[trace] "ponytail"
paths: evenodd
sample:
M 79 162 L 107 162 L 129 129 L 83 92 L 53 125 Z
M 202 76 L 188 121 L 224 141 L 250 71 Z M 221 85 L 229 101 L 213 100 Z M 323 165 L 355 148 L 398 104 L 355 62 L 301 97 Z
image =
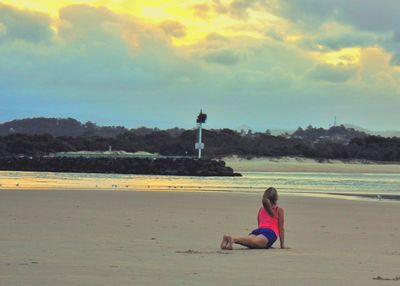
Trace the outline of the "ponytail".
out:
M 273 210 L 273 206 L 275 206 L 278 198 L 277 197 L 277 191 L 275 188 L 271 187 L 265 191 L 262 199 L 262 203 L 264 207 L 268 214 L 272 217 L 275 215 Z
M 262 202 L 264 207 L 268 214 L 272 217 L 274 217 L 274 214 L 270 200 L 267 198 L 263 198 Z

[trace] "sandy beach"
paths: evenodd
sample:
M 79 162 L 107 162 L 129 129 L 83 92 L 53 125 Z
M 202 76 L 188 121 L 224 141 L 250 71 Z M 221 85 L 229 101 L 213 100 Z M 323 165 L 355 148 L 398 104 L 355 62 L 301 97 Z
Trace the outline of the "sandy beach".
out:
M 22 285 L 234 285 L 398 285 L 399 281 L 381 281 L 373 278 L 392 279 L 399 276 L 400 254 L 400 215 L 399 202 L 345 200 L 329 198 L 298 197 L 282 195 L 280 201 L 286 212 L 287 245 L 292 249 L 250 250 L 239 247 L 232 251 L 220 251 L 219 244 L 223 234 L 246 234 L 256 226 L 256 213 L 259 207 L 260 195 L 247 194 L 192 192 L 137 192 L 60 190 L 56 191 L 15 191 L 0 191 L 0 284 L 9 286 Z
M 346 161 L 336 160 L 324 160 L 320 162 L 316 160 L 312 159 L 296 157 L 282 157 L 278 158 L 270 157 L 264 157 L 247 159 L 234 156 L 223 158 L 226 163 L 226 165 L 231 167 L 238 172 L 317 172 L 340 173 L 400 173 L 400 162 L 377 162 L 357 160 L 350 160 Z

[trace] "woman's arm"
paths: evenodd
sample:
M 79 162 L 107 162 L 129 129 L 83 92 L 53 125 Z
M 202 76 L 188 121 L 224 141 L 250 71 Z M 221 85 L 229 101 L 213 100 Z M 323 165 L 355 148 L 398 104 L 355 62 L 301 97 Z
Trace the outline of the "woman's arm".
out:
M 278 209 L 278 220 L 279 230 L 280 246 L 282 249 L 285 248 L 284 239 L 285 241 L 285 237 L 284 220 L 284 211 L 280 206 Z

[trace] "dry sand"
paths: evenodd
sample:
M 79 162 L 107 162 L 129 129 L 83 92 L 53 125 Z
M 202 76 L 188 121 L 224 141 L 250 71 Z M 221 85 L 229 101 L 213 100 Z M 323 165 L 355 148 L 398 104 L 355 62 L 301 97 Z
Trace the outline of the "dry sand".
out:
M 344 173 L 400 173 L 400 163 L 396 162 L 392 163 L 381 163 L 368 161 L 354 160 L 347 161 L 333 160 L 326 160 L 322 162 L 319 162 L 313 159 L 294 157 L 283 157 L 279 158 L 267 157 L 249 159 L 234 157 L 222 158 L 226 163 L 226 165 L 232 167 L 237 172 L 321 172 Z
M 281 196 L 281 203 L 286 212 L 287 245 L 292 249 L 250 250 L 239 247 L 233 251 L 219 251 L 220 239 L 224 233 L 245 234 L 255 227 L 256 214 L 259 206 L 260 195 L 224 193 L 79 191 L 64 191 L 0 191 L 0 285 L 10 286 L 19 285 L 97 285 L 299 285 L 399 285 L 399 281 L 382 281 L 372 279 L 378 277 L 393 279 L 400 275 L 400 206 L 399 202 L 341 200 L 337 199 Z

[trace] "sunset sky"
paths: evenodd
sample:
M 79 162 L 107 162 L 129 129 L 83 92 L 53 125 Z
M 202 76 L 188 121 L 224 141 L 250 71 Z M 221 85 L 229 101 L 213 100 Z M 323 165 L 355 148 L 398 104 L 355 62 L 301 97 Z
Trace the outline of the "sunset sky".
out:
M 400 1 L 390 0 L 195 0 L 155 0 L 137 1 L 115 0 L 0 0 L 0 121 L 30 117 L 72 117 L 82 121 L 90 120 L 102 125 L 123 125 L 130 128 L 142 126 L 166 128 L 175 126 L 189 128 L 195 126 L 195 118 L 201 107 L 209 116 L 207 128 L 237 128 L 244 125 L 260 131 L 279 128 L 291 129 L 309 125 L 330 127 L 336 114 L 339 123 L 350 123 L 374 130 L 400 130 Z

